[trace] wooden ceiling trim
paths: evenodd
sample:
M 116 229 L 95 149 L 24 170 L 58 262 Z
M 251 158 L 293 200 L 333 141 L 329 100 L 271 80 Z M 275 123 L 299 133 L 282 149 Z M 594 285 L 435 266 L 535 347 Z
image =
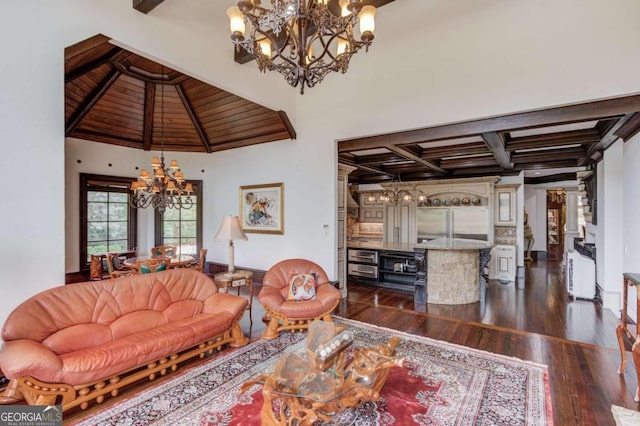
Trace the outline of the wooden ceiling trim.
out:
M 504 116 L 481 119 L 414 130 L 367 137 L 344 140 L 338 142 L 338 152 L 378 148 L 388 146 L 391 141 L 395 144 L 408 144 L 425 142 L 437 139 L 452 139 L 492 132 L 500 132 L 539 127 L 547 125 L 556 125 L 594 120 L 603 117 L 613 117 L 626 114 L 630 111 L 640 111 L 640 95 L 630 96 L 587 103 L 512 114 Z
M 363 165 L 357 165 L 348 159 L 343 157 L 341 157 L 340 162 L 342 162 L 348 165 L 354 166 L 358 168 L 358 170 L 366 171 L 371 173 L 384 175 L 393 178 L 394 176 L 393 174 L 387 171 L 381 169 Z
M 295 140 L 297 138 L 297 134 L 295 130 L 295 129 L 290 121 L 288 116 L 285 111 L 279 109 L 278 114 L 282 124 L 285 128 L 289 137 L 291 140 Z
M 155 84 L 146 81 L 145 86 L 146 90 L 145 91 L 144 118 L 143 123 L 144 123 L 143 136 L 143 150 L 147 151 L 151 150 L 152 142 L 152 138 L 154 123 L 155 96 Z
M 442 174 L 447 174 L 447 171 L 443 169 L 431 162 L 423 159 L 411 152 L 403 148 L 393 145 L 387 145 L 383 147 L 403 157 L 414 161 Z
M 482 133 L 482 138 L 485 142 L 488 148 L 491 152 L 498 164 L 505 170 L 509 170 L 513 169 L 513 165 L 511 162 L 509 154 L 505 149 L 505 142 L 503 137 L 501 133 L 493 132 Z
M 112 70 L 108 77 L 104 80 L 102 84 L 95 89 L 76 110 L 66 124 L 65 129 L 65 134 L 68 135 L 72 132 L 92 108 L 101 98 L 104 94 L 115 82 L 120 77 L 120 72 L 116 70 Z
M 536 149 L 569 145 L 580 144 L 590 144 L 599 142 L 601 136 L 596 128 L 592 129 L 587 129 L 541 135 L 537 135 L 513 138 L 507 141 L 506 146 L 506 151 L 513 151 L 527 149 Z
M 73 69 L 73 70 L 65 74 L 65 84 L 72 82 L 78 78 L 92 72 L 98 68 L 108 65 L 111 67 L 110 63 L 114 56 L 121 50 L 117 46 L 109 45 L 112 48 L 101 56 L 83 65 Z
M 464 156 L 482 154 L 491 154 L 484 142 L 475 143 L 460 145 L 456 145 L 428 148 L 423 149 L 421 157 L 426 160 L 438 159 L 446 157 Z
M 596 144 L 591 145 L 587 151 L 587 157 L 591 157 L 595 155 L 599 155 L 618 139 L 617 133 L 620 129 L 624 127 L 626 123 L 633 120 L 636 114 L 635 112 L 631 112 L 626 114 L 622 118 L 618 119 L 616 123 L 612 126 L 609 129 L 602 137 L 600 141 Z M 583 160 L 580 165 L 585 165 L 589 160 Z
M 456 159 L 444 160 L 441 161 L 440 166 L 445 169 L 470 168 L 485 166 L 500 166 L 497 162 L 495 158 L 491 156 L 485 157 L 477 157 Z
M 176 85 L 175 87 L 178 95 L 180 98 L 187 113 L 190 118 L 202 144 L 206 152 L 210 153 L 212 152 L 209 141 L 204 132 L 200 122 L 196 116 L 184 91 L 180 85 Z
M 563 173 L 551 175 L 536 177 L 525 177 L 524 183 L 528 185 L 534 185 L 538 184 L 556 182 L 560 181 L 575 180 L 577 179 L 576 173 L 575 172 L 571 173 Z
M 632 138 L 638 133 L 640 132 L 640 113 L 636 113 L 620 127 L 616 133 L 619 137 L 623 139 L 625 142 Z
M 475 176 L 473 177 L 482 176 L 503 175 L 513 171 L 504 171 L 502 167 L 498 165 L 494 166 L 462 169 L 453 171 L 453 176 Z
M 573 147 L 575 148 L 561 149 L 551 149 L 542 151 L 538 151 L 519 153 L 514 153 L 511 160 L 515 163 L 526 163 L 553 160 L 568 160 L 570 159 L 575 161 L 585 156 L 586 152 L 583 147 Z
M 132 7 L 142 13 L 147 14 L 164 1 L 165 0 L 132 0 Z
M 394 153 L 379 153 L 381 154 L 376 154 L 360 156 L 355 156 L 355 161 L 358 165 L 390 163 L 402 161 L 408 161 L 404 158 Z
M 141 148 L 141 142 L 136 140 L 132 140 L 126 139 L 122 137 L 114 137 L 109 135 L 105 135 L 100 133 L 78 129 L 74 133 L 71 137 L 87 140 L 100 142 L 138 149 Z
M 262 135 L 230 141 L 221 142 L 212 144 L 212 149 L 214 152 L 219 151 L 237 148 L 269 142 L 284 140 L 288 139 L 289 137 L 287 132 L 284 131 L 282 132 L 265 135 Z
M 514 171 L 535 170 L 539 170 L 559 168 L 568 168 L 577 166 L 575 160 L 563 160 L 561 161 L 554 161 L 533 163 L 519 164 L 514 164 Z

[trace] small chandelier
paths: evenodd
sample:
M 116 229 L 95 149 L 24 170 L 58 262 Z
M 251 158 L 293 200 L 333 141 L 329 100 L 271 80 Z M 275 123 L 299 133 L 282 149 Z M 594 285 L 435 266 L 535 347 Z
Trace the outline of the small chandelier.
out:
M 300 93 L 303 94 L 305 86 L 312 87 L 321 82 L 330 71 L 346 73 L 351 56 L 364 46 L 367 52 L 374 38 L 376 7 L 369 5 L 363 5 L 363 0 L 339 0 L 340 8 L 339 16 L 333 13 L 328 6 L 329 0 L 271 0 L 271 9 L 260 7 L 260 0 L 239 0 L 236 6 L 229 7 L 227 14 L 230 20 L 231 38 L 237 49 L 243 48 L 249 53 L 254 55 L 260 71 L 276 71 L 283 75 L 287 82 L 294 87 L 300 86 Z M 354 29 L 359 22 L 359 41 L 354 34 Z
M 403 202 L 410 202 L 416 200 L 420 202 L 425 201 L 427 197 L 422 191 L 416 189 L 413 191 L 399 188 L 400 181 L 395 179 L 392 181 L 392 187 L 384 190 L 377 200 L 384 203 L 399 204 Z M 375 197 L 371 196 L 370 201 L 375 201 Z
M 164 123 L 164 83 L 161 83 L 161 121 L 160 125 L 161 157 L 153 157 L 151 164 L 153 176 L 145 169 L 141 170 L 138 180 L 131 183 L 131 189 L 132 193 L 129 200 L 131 206 L 135 208 L 146 208 L 150 206 L 158 210 L 161 214 L 165 212 L 166 208 L 188 209 L 192 207 L 193 203 L 191 196 L 193 192 L 192 184 L 185 181 L 184 176 L 176 160 L 171 161 L 169 168 L 165 166 L 163 133 Z M 161 73 L 164 77 L 164 66 Z

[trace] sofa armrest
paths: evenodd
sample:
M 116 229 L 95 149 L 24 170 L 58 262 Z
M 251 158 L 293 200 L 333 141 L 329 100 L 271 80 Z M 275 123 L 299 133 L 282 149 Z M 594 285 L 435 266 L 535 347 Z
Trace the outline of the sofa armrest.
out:
M 206 298 L 204 302 L 203 313 L 208 313 L 217 314 L 226 312 L 235 317 L 242 314 L 248 304 L 248 298 L 226 293 L 216 293 Z
M 277 288 L 269 286 L 263 286 L 258 296 L 258 299 L 261 304 L 274 310 L 276 310 L 283 304 L 285 300 L 282 295 L 281 290 Z
M 0 350 L 0 367 L 7 378 L 11 379 L 29 375 L 38 378 L 40 372 L 61 371 L 63 364 L 59 357 L 53 352 L 41 343 L 31 340 L 21 339 L 2 343 Z

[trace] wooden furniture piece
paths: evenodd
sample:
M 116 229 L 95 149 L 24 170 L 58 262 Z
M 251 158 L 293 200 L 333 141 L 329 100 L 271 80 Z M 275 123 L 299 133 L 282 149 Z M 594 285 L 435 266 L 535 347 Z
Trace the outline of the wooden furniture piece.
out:
M 137 270 L 139 274 L 146 274 L 166 271 L 169 267 L 170 263 L 170 259 L 166 257 L 156 257 L 137 263 Z
M 208 251 L 209 250 L 205 248 L 201 248 L 199 252 L 199 254 L 197 263 L 193 263 L 186 266 L 196 269 L 200 272 L 204 272 L 204 269 L 206 261 L 206 256 Z
M 104 269 L 104 264 L 106 264 L 107 252 L 103 253 L 98 253 L 90 255 L 90 271 L 89 280 L 99 280 L 103 279 Z M 120 258 L 128 258 L 135 257 L 137 252 L 137 247 L 136 249 L 116 252 Z
M 249 341 L 242 333 L 239 322 L 246 309 L 247 299 L 233 295 L 220 293 L 206 276 L 193 270 L 183 268 L 152 275 L 138 275 L 100 282 L 87 282 L 80 285 L 65 285 L 48 289 L 26 300 L 11 313 L 2 327 L 2 345 L 0 349 L 0 367 L 11 383 L 0 394 L 0 404 L 25 403 L 32 405 L 61 405 L 64 412 L 77 406 L 84 410 L 92 402 L 102 403 L 109 395 L 115 396 L 135 382 L 147 379 L 151 380 L 174 371 L 188 360 L 211 355 L 227 345 L 234 347 L 246 345 Z
M 181 254 L 182 255 L 167 256 L 163 256 L 159 258 L 165 258 L 170 260 L 168 267 L 171 268 L 181 268 L 194 263 L 195 259 L 194 256 Z M 139 263 L 155 258 L 150 256 L 140 256 L 132 258 L 127 259 L 123 262 L 123 266 L 134 269 L 138 269 L 138 265 Z
M 119 278 L 119 277 L 135 275 L 137 271 L 132 269 L 127 268 L 123 268 L 121 262 L 120 257 L 118 253 L 107 253 L 107 267 L 109 274 L 111 278 Z
M 261 337 L 265 339 L 273 339 L 279 336 L 280 332 L 284 330 L 307 330 L 310 321 L 321 319 L 328 322 L 332 322 L 331 314 L 338 304 L 341 298 L 341 293 L 329 280 L 325 271 L 318 265 L 306 259 L 287 259 L 272 266 L 263 278 L 262 287 L 258 297 L 266 312 L 269 317 L 269 323 Z M 316 299 L 308 300 L 288 300 L 289 286 L 290 277 L 296 274 L 316 274 Z
M 636 310 L 636 323 L 631 330 L 627 325 L 628 320 L 627 315 L 628 287 L 635 286 L 636 290 L 640 290 L 640 273 L 623 273 L 623 304 L 620 322 L 616 328 L 616 332 L 620 349 L 621 357 L 621 364 L 618 373 L 623 375 L 626 365 L 626 353 L 624 341 L 625 337 L 631 342 L 632 346 L 631 350 L 638 379 L 638 383 L 640 383 L 640 333 L 637 326 L 640 322 L 640 292 L 637 291 Z M 635 393 L 634 400 L 640 402 L 640 386 L 638 386 Z
M 240 288 L 244 286 L 248 286 L 249 292 L 248 305 L 250 321 L 250 327 L 252 327 L 252 310 L 253 288 L 253 274 L 251 271 L 243 270 L 237 270 L 232 273 L 227 272 L 215 274 L 213 277 L 220 293 L 228 293 L 230 289 L 237 288 L 238 295 L 240 295 Z
M 306 356 L 290 353 L 283 356 L 271 374 L 263 374 L 243 384 L 239 390 L 240 394 L 255 384 L 263 384 L 262 392 L 264 400 L 261 411 L 262 425 L 279 426 L 291 425 L 310 426 L 319 421 L 330 422 L 334 416 L 348 408 L 354 408 L 367 401 L 377 401 L 380 397 L 380 391 L 389 376 L 391 367 L 403 365 L 404 358 L 396 355 L 396 347 L 400 340 L 396 337 L 390 338 L 386 344 L 381 344 L 376 347 L 356 348 L 350 356 L 346 356 L 344 349 L 349 346 L 350 341 L 344 341 L 339 334 L 336 339 L 341 343 L 332 354 L 330 362 L 318 361 L 308 342 Z M 331 338 L 328 343 L 337 340 Z
M 151 256 L 167 256 L 171 257 L 176 255 L 177 251 L 177 250 L 176 246 L 167 245 L 163 245 L 161 246 L 156 246 L 151 248 Z

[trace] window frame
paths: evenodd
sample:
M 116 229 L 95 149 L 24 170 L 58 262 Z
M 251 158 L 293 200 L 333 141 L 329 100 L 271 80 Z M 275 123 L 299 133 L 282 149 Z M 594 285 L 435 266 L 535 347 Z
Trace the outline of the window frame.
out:
M 79 236 L 80 247 L 79 260 L 79 271 L 86 271 L 90 269 L 90 262 L 88 259 L 88 192 L 97 188 L 106 192 L 111 192 L 126 193 L 128 198 L 130 197 L 130 189 L 131 182 L 136 181 L 136 178 L 80 173 L 79 178 L 80 187 L 79 190 L 80 194 L 79 203 L 80 216 L 79 225 L 80 229 Z M 130 249 L 137 247 L 138 216 L 137 211 L 129 202 L 128 207 L 129 220 L 128 223 L 127 238 L 128 244 Z M 94 182 L 103 183 L 104 185 L 92 183 Z M 126 187 L 126 192 L 122 190 Z
M 202 196 L 203 192 L 203 180 L 188 180 L 185 182 L 192 183 L 194 194 L 197 198 L 196 209 L 196 251 L 195 255 L 197 256 L 202 247 L 203 219 L 203 200 Z M 154 245 L 157 246 L 165 245 L 163 239 L 163 226 L 164 224 L 163 217 L 156 209 L 154 213 Z

